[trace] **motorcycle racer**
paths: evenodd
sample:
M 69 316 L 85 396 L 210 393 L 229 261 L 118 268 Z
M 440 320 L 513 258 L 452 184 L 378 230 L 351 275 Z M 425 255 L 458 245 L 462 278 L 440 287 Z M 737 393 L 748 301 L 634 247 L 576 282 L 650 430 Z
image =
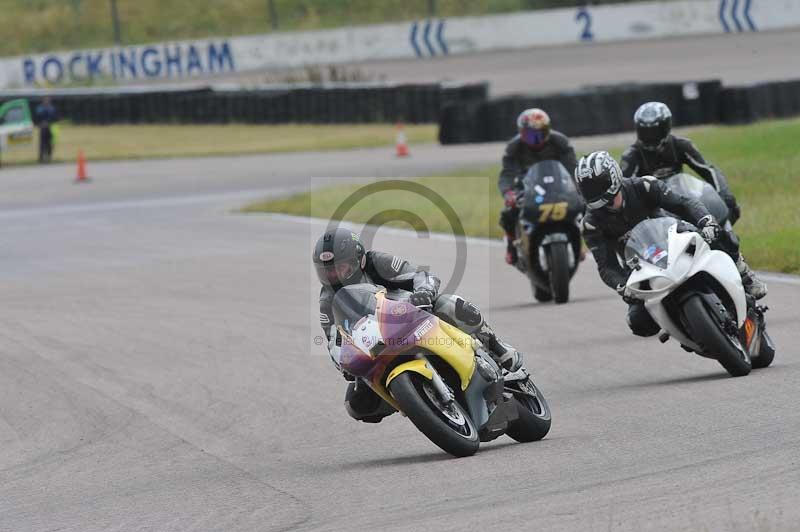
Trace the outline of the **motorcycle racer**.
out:
M 567 136 L 550 128 L 550 118 L 546 112 L 537 108 L 524 110 L 517 119 L 518 134 L 507 144 L 502 161 L 502 168 L 498 180 L 498 187 L 506 205 L 501 212 L 499 224 L 504 230 L 506 242 L 506 262 L 511 265 L 517 264 L 517 248 L 512 244 L 515 238 L 515 225 L 519 215 L 519 210 L 516 204 L 520 186 L 519 178 L 523 176 L 532 165 L 543 160 L 555 160 L 561 162 L 571 175 L 576 167 L 576 154 Z
M 670 109 L 662 102 L 647 102 L 638 108 L 634 116 L 637 137 L 637 141 L 623 153 L 620 164 L 624 177 L 651 175 L 661 178 L 680 173 L 684 164 L 693 169 L 697 174 L 714 187 L 730 210 L 730 220 L 733 225 L 741 214 L 741 209 L 729 188 L 726 176 L 715 166 L 704 159 L 690 139 L 671 135 L 672 117 Z
M 478 308 L 459 296 L 439 293 L 440 279 L 399 256 L 373 250 L 366 250 L 357 234 L 344 228 L 328 230 L 318 239 L 313 252 L 313 261 L 317 275 L 322 285 L 319 301 L 320 307 L 320 323 L 329 341 L 329 352 L 336 365 L 338 347 L 333 343 L 332 328 L 334 321 L 332 306 L 334 296 L 339 289 L 352 284 L 367 283 L 383 286 L 388 290 L 401 289 L 411 293 L 407 301 L 416 306 L 430 306 L 433 314 L 481 341 L 499 365 L 510 372 L 517 371 L 522 365 L 522 355 L 509 344 L 501 341 L 487 324 Z M 361 385 L 346 373 L 345 378 L 352 381 L 349 385 L 345 397 L 346 410 L 354 419 L 367 422 L 378 422 L 395 410 L 365 385 Z
M 601 279 L 618 293 L 629 306 L 627 318 L 628 324 L 634 334 L 640 336 L 653 336 L 661 330 L 644 307 L 643 302 L 632 297 L 625 289 L 630 270 L 618 262 L 617 253 L 622 255 L 629 231 L 644 219 L 673 214 L 697 227 L 704 238 L 712 248 L 726 252 L 734 261 L 741 276 L 745 291 L 756 299 L 763 298 L 767 292 L 767 287 L 746 264 L 739 251 L 739 241 L 732 232 L 722 229 L 702 203 L 693 198 L 680 195 L 671 191 L 666 184 L 651 176 L 625 178 L 619 165 L 608 152 L 598 151 L 581 158 L 575 171 L 575 177 L 580 191 L 587 203 L 587 213 L 582 222 L 583 236 L 596 262 Z

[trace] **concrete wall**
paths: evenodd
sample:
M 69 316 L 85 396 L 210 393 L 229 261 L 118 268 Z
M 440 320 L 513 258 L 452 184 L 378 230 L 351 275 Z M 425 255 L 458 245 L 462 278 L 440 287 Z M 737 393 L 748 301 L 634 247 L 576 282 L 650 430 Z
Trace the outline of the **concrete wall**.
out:
M 675 37 L 704 34 L 765 31 L 800 26 L 800 0 L 683 0 L 534 11 L 492 16 L 443 19 L 308 32 L 299 32 L 73 51 L 0 59 L 0 88 L 28 87 L 38 85 L 57 86 L 93 77 L 127 84 L 145 79 L 166 81 L 191 77 L 365 61 L 418 57 L 422 60 L 434 56 L 528 47 Z

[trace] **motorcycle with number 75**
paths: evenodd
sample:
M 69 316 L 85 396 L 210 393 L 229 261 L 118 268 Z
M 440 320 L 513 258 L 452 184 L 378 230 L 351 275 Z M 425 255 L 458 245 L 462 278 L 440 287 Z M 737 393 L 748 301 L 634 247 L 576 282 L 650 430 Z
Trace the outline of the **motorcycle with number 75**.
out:
M 542 302 L 553 300 L 557 303 L 566 303 L 569 298 L 569 283 L 578 266 L 582 243 L 579 226 L 579 222 L 584 210 L 584 203 L 574 184 L 573 178 L 559 161 L 547 160 L 533 164 L 521 180 L 522 190 L 517 202 L 520 213 L 516 228 L 517 268 L 528 276 L 535 298 Z

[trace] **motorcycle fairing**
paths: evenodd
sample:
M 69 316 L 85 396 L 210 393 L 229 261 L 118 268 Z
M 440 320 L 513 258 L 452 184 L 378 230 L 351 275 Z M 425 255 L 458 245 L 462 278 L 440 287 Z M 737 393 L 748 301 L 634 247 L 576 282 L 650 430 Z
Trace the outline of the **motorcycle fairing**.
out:
M 388 391 L 390 382 L 405 371 L 412 371 L 432 380 L 435 368 L 425 360 L 425 352 L 438 356 L 458 374 L 462 391 L 467 389 L 475 371 L 475 354 L 471 336 L 431 314 L 406 302 L 387 299 L 385 289 L 374 295 L 377 301 L 375 314 L 361 318 L 352 328 L 350 333 L 343 328 L 339 327 L 343 340 L 340 358 L 342 369 L 365 380 L 373 390 L 391 405 L 398 407 Z M 390 370 L 390 366 L 401 355 L 413 355 L 416 359 L 405 361 Z
M 694 176 L 684 173 L 677 173 L 665 179 L 667 186 L 672 190 L 677 193 L 697 199 L 702 202 L 713 216 L 721 225 L 725 225 L 730 213 L 728 208 L 716 190 L 708 183 Z
M 669 328 L 672 333 L 682 330 L 673 321 L 663 303 L 664 298 L 689 279 L 702 272 L 714 278 L 726 291 L 735 305 L 737 324 L 741 328 L 747 315 L 746 308 L 746 301 L 739 273 L 733 261 L 726 253 L 711 249 L 698 233 L 692 232 L 677 233 L 677 222 L 669 228 L 667 264 L 665 269 L 641 259 L 627 281 L 628 289 L 638 298 L 644 300 L 645 307 L 655 320 L 665 329 Z M 689 347 L 697 347 L 691 340 L 676 333 L 676 338 Z M 694 252 L 688 251 L 693 247 Z

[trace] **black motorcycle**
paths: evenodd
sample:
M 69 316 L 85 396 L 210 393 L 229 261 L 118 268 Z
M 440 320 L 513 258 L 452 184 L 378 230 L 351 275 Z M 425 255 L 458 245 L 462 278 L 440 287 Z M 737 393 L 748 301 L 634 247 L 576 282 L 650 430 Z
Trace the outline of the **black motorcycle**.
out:
M 577 269 L 582 245 L 579 223 L 584 211 L 584 204 L 571 175 L 560 162 L 551 160 L 535 163 L 521 179 L 522 191 L 518 198 L 520 217 L 517 223 L 515 244 L 519 258 L 517 267 L 528 276 L 536 299 L 541 302 L 553 300 L 557 303 L 566 303 L 569 298 L 569 282 Z
M 730 213 L 728 208 L 719 194 L 710 184 L 694 176 L 684 173 L 674 173 L 668 170 L 654 172 L 654 176 L 666 183 L 669 188 L 674 192 L 685 196 L 697 199 L 704 204 L 720 225 L 730 229 L 729 218 Z

